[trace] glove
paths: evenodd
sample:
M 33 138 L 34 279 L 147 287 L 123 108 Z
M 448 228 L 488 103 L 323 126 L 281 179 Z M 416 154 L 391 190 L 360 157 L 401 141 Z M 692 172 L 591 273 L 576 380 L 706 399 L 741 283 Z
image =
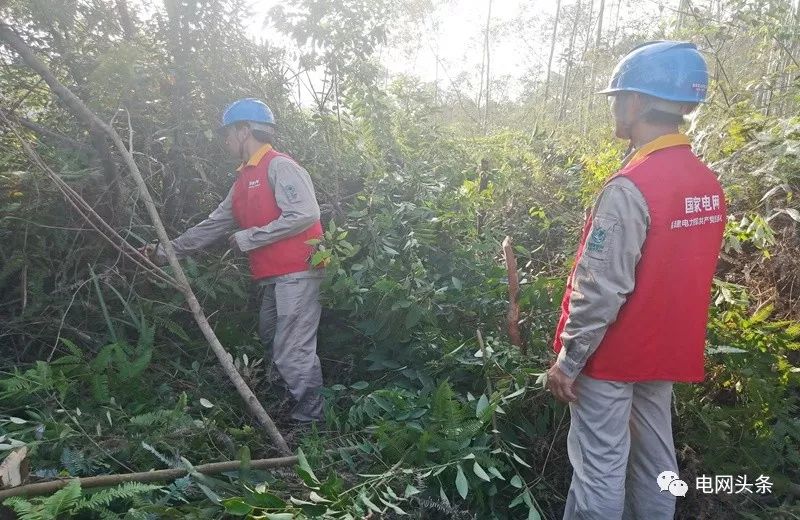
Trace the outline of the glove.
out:
M 145 256 L 156 265 L 160 267 L 168 264 L 168 259 L 167 261 L 166 255 L 160 255 L 156 254 L 158 246 L 158 243 L 152 243 L 144 246 L 138 249 L 141 254 Z

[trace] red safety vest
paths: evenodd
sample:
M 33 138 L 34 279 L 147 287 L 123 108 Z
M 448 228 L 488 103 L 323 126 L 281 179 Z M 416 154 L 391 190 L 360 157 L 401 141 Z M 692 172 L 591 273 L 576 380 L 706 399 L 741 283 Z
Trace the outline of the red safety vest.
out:
M 616 381 L 634 381 L 657 380 L 695 382 L 704 380 L 704 350 L 712 279 L 715 272 L 727 214 L 723 191 L 716 175 L 695 156 L 684 136 L 669 135 L 652 142 L 625 167 L 613 176 L 621 175 L 631 180 L 641 192 L 647 204 L 651 221 L 635 273 L 635 288 L 621 308 L 616 320 L 608 328 L 600 344 L 583 369 L 583 373 L 593 378 Z M 562 302 L 562 313 L 555 333 L 554 348 L 558 353 L 562 346 L 560 337 L 569 316 L 569 304 L 575 267 L 573 267 Z M 584 253 L 592 216 L 585 222 L 577 258 Z
M 276 157 L 280 156 L 289 158 L 289 156 L 277 152 L 270 147 L 265 147 L 255 155 L 255 159 L 241 167 L 233 187 L 232 203 L 234 216 L 241 229 L 264 226 L 277 219 L 283 213 L 277 204 L 273 190 L 269 183 L 268 172 L 270 162 Z M 263 278 L 310 270 L 309 261 L 314 249 L 307 241 L 323 236 L 321 224 L 318 219 L 311 227 L 298 234 L 248 252 L 252 277 L 257 280 Z M 263 156 L 257 159 L 260 152 Z

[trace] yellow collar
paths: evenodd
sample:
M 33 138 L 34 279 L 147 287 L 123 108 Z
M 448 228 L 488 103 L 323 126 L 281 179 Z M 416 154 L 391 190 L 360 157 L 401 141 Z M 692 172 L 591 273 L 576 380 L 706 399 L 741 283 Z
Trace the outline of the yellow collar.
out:
M 257 166 L 268 152 L 272 150 L 272 146 L 269 144 L 265 144 L 256 151 L 256 152 L 252 154 L 247 163 L 242 163 L 237 170 L 240 170 L 247 166 Z
M 652 153 L 659 150 L 671 147 L 687 145 L 691 145 L 690 141 L 686 135 L 678 133 L 674 133 L 661 136 L 649 142 L 638 149 L 628 164 L 631 165 L 642 160 Z

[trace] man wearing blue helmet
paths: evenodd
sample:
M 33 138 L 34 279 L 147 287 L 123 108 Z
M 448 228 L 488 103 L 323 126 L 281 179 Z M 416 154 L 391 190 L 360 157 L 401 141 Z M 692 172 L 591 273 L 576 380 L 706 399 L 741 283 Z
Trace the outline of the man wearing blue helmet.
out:
M 275 121 L 272 112 L 267 105 L 257 99 L 247 98 L 232 103 L 224 112 L 220 132 L 230 155 L 241 162 L 235 182 L 224 200 L 207 218 L 171 242 L 179 258 L 211 245 L 227 235 L 231 248 L 248 254 L 252 278 L 264 288 L 259 317 L 259 336 L 266 347 L 271 346 L 272 360 L 296 403 L 291 415 L 297 422 L 308 422 L 323 419 L 323 400 L 319 392 L 323 382 L 320 361 L 316 353 L 317 333 L 321 310 L 319 292 L 324 273 L 322 268 L 310 267 L 309 262 L 314 248 L 307 242 L 321 237 L 320 212 L 310 175 L 290 157 L 273 150 Z M 166 264 L 167 260 L 163 247 L 151 245 L 145 249 L 157 263 Z
M 665 520 L 674 518 L 676 496 L 684 496 L 688 485 L 679 478 L 672 433 L 670 408 L 673 382 L 698 382 L 704 379 L 704 347 L 712 282 L 727 217 L 724 194 L 716 175 L 693 154 L 688 138 L 678 131 L 686 116 L 705 100 L 708 77 L 705 61 L 692 43 L 662 41 L 647 43 L 635 49 L 617 65 L 605 94 L 611 96 L 616 137 L 630 141 L 633 150 L 623 163 L 623 168 L 607 181 L 586 219 L 575 263 L 567 283 L 553 344 L 558 357 L 548 372 L 547 387 L 559 400 L 570 403 L 571 423 L 567 443 L 573 474 L 564 515 L 564 519 L 616 519 Z

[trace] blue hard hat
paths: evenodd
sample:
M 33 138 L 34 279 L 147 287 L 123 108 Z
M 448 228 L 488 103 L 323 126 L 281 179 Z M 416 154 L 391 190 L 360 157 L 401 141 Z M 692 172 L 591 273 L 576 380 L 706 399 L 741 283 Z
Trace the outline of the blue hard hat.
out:
M 694 44 L 688 42 L 668 41 L 656 41 L 640 45 L 623 58 L 614 69 L 608 88 L 598 93 L 612 95 L 622 92 L 638 92 L 669 101 L 688 103 L 699 103 L 705 100 L 708 82 L 708 70 L 704 59 Z
M 270 108 L 263 102 L 254 98 L 244 98 L 236 101 L 230 104 L 223 113 L 222 122 L 223 127 L 239 122 L 253 122 L 271 125 L 275 125 L 274 117 Z

